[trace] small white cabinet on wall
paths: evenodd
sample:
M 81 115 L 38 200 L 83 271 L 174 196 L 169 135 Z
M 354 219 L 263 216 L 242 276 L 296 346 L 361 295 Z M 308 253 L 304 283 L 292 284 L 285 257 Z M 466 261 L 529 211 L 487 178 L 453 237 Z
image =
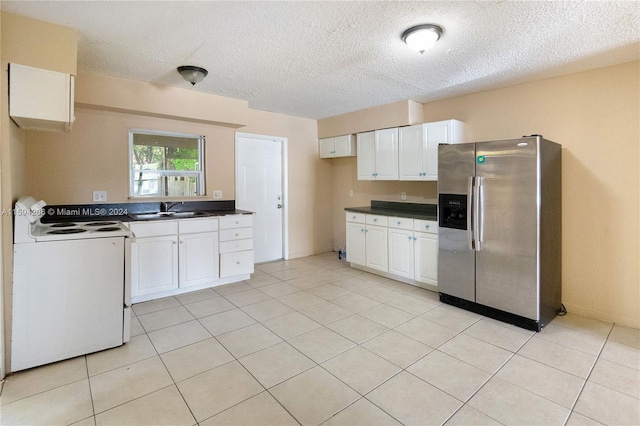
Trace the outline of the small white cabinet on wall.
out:
M 331 158 L 355 156 L 356 154 L 356 145 L 355 136 L 350 134 L 351 135 L 346 135 L 328 138 L 319 139 L 319 152 L 320 158 Z
M 56 131 L 70 131 L 74 120 L 74 76 L 69 74 L 36 68 L 19 64 L 11 63 L 9 67 L 9 115 L 18 126 L 27 130 Z
M 358 180 L 398 180 L 398 128 L 392 128 L 357 134 L 357 149 L 358 153 L 357 160 Z

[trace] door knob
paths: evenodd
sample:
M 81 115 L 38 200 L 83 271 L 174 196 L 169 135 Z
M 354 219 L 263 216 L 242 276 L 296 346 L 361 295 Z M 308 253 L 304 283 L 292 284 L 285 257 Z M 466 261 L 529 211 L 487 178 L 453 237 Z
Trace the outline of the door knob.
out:
M 281 204 L 277 204 L 277 208 L 280 209 L 284 206 Z

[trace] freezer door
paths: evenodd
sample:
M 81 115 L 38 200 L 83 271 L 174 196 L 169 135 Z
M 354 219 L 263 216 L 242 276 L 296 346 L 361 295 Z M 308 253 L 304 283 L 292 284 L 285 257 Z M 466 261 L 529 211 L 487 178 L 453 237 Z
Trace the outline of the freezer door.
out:
M 469 185 L 474 174 L 475 149 L 474 144 L 459 144 L 455 145 L 439 145 L 439 172 L 438 181 L 439 203 L 439 221 L 438 280 L 438 292 L 471 301 L 475 301 L 475 253 L 469 245 L 469 240 L 471 229 L 467 220 L 466 214 L 471 205 Z M 464 212 L 464 217 L 460 219 L 459 214 Z M 449 218 L 452 214 L 456 214 L 456 218 Z
M 488 306 L 535 320 L 539 320 L 538 255 L 538 207 L 539 191 L 537 151 L 539 142 L 537 138 L 524 138 L 515 140 L 476 143 L 476 180 L 478 199 L 478 241 L 476 255 L 476 302 Z

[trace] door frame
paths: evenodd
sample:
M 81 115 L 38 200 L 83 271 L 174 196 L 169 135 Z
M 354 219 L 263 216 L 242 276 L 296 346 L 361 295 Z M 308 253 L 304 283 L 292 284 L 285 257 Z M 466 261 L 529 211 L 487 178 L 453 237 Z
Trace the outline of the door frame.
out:
M 241 132 L 235 132 L 234 145 L 235 158 L 234 165 L 234 186 L 235 192 L 234 197 L 237 201 L 238 163 L 238 151 L 237 146 L 238 138 L 242 137 L 247 138 L 275 141 L 280 142 L 282 147 L 281 169 L 282 189 L 281 187 L 283 208 L 282 227 L 283 231 L 282 240 L 282 259 L 289 260 L 289 231 L 288 186 L 288 138 L 284 137 L 257 134 Z

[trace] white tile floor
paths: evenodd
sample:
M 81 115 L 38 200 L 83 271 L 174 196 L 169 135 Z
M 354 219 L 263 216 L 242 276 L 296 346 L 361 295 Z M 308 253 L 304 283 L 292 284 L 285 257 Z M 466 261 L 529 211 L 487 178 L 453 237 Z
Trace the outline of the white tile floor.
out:
M 569 314 L 555 319 L 542 333 L 530 332 L 439 303 L 437 294 L 350 268 L 332 252 L 307 258 L 257 265 L 255 274 L 248 281 L 134 305 L 132 341 L 121 347 L 9 375 L 0 394 L 0 424 L 25 424 L 127 424 L 216 425 L 223 424 L 292 425 L 481 424 L 640 424 L 640 331 Z

